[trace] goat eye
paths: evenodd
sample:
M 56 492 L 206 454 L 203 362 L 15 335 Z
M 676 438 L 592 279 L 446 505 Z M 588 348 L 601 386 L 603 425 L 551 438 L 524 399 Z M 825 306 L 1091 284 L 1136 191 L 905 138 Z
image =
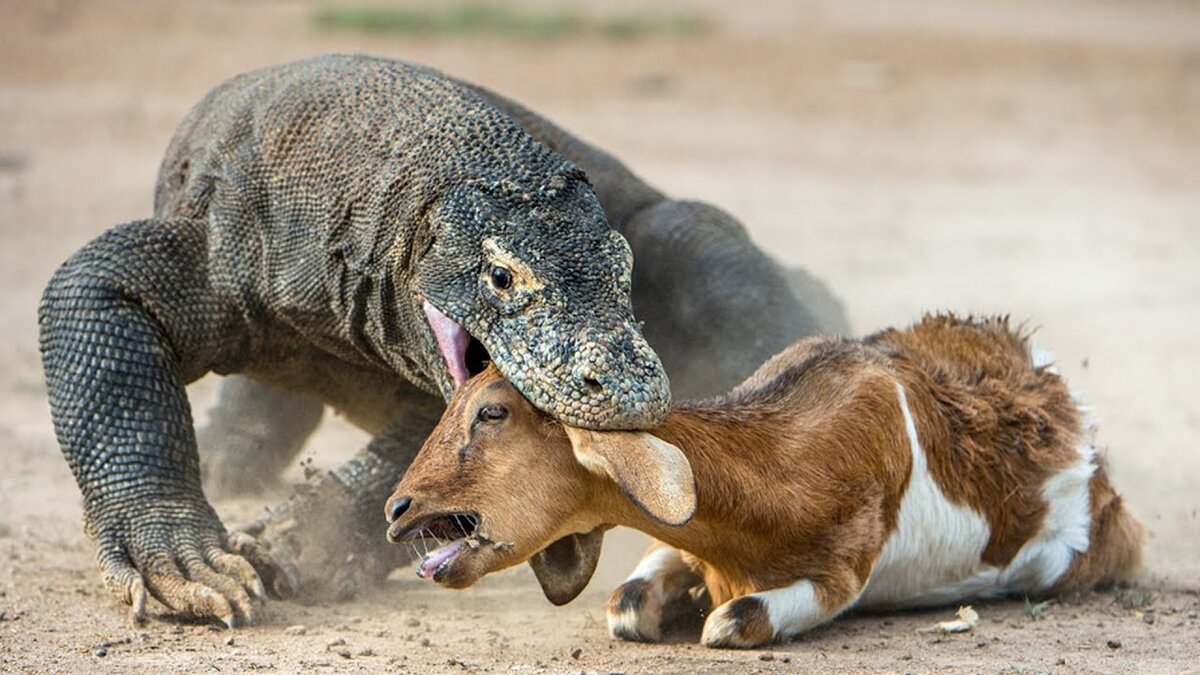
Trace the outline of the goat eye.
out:
M 496 421 L 504 419 L 508 416 L 508 411 L 504 406 L 498 405 L 487 405 L 480 408 L 477 414 L 477 419 L 483 422 Z
M 498 266 L 493 266 L 490 271 L 490 279 L 492 286 L 500 290 L 508 290 L 512 285 L 513 279 L 510 271 L 504 267 Z

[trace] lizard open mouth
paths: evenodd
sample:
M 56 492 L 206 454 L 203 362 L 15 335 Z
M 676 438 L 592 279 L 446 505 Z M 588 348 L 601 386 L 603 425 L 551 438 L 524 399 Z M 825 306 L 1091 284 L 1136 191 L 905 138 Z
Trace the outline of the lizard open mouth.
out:
M 432 515 L 399 531 L 394 527 L 388 530 L 388 538 L 394 542 L 407 542 L 412 548 L 414 553 L 422 558 L 417 570 L 417 575 L 422 578 L 430 578 L 437 581 L 450 566 L 454 559 L 465 550 L 473 550 L 481 544 L 476 534 L 480 518 L 474 513 L 457 512 Z
M 424 301 L 423 308 L 455 388 L 466 382 L 470 377 L 483 371 L 491 359 L 485 347 L 461 326 L 427 301 Z

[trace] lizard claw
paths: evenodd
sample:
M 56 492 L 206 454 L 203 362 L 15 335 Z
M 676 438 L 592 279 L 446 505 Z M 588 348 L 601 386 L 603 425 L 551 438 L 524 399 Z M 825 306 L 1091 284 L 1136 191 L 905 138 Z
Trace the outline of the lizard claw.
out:
M 229 545 L 234 551 L 253 566 L 253 571 L 258 570 L 266 580 L 272 596 L 279 599 L 289 599 L 295 595 L 298 584 L 296 572 L 289 566 L 280 564 L 269 552 L 267 547 L 247 532 L 239 531 L 231 534 L 228 538 Z M 256 585 L 254 592 L 258 597 L 265 598 L 266 594 L 262 580 L 256 574 L 255 579 Z
M 106 587 L 119 599 L 131 607 L 131 617 L 136 625 L 145 621 L 147 592 L 170 609 L 186 616 L 216 620 L 230 628 L 255 623 L 268 593 L 262 579 L 267 581 L 275 597 L 286 597 L 292 593 L 295 585 L 284 568 L 278 565 L 262 544 L 246 534 L 225 535 L 218 521 L 208 527 L 202 521 L 192 520 L 192 528 L 151 526 L 121 536 L 112 530 L 103 530 L 98 539 L 98 560 Z
M 131 615 L 132 623 L 136 626 L 142 626 L 145 622 L 145 615 L 146 593 L 144 584 L 140 577 L 133 580 L 130 593 L 131 599 Z

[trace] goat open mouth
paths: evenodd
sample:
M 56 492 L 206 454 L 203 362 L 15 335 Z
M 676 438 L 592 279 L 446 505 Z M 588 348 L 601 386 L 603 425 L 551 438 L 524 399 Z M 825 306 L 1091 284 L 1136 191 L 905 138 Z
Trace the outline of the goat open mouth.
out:
M 408 543 L 416 556 L 422 557 L 417 569 L 417 575 L 422 578 L 432 578 L 436 581 L 458 554 L 465 550 L 477 548 L 480 542 L 476 537 L 479 521 L 478 515 L 464 512 L 435 514 L 407 527 L 405 532 L 393 538 L 393 541 Z
M 475 337 L 471 335 L 460 325 L 426 300 L 422 306 L 455 388 L 462 385 L 470 377 L 483 371 L 491 359 L 486 349 Z

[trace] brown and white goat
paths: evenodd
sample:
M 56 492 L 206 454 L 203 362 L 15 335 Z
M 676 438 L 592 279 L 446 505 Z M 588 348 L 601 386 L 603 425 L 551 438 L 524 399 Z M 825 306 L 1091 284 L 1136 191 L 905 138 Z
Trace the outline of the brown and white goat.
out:
M 802 340 L 775 356 L 730 394 L 708 401 L 679 404 L 653 433 L 586 431 L 563 426 L 533 408 L 492 368 L 460 389 L 386 506 L 391 541 L 430 536 L 449 540 L 422 559 L 417 573 L 449 587 L 465 587 L 488 573 L 529 559 L 549 599 L 559 604 L 573 598 L 591 577 L 605 526 L 618 523 L 641 530 L 659 540 L 607 602 L 612 635 L 637 641 L 658 639 L 663 607 L 702 583 L 713 603 L 701 636 L 709 647 L 747 647 L 802 633 L 852 607 L 897 608 L 949 603 L 968 598 L 1012 594 L 1044 595 L 1114 581 L 1132 574 L 1140 559 L 1143 531 L 1114 490 L 1096 451 L 1087 414 L 1054 368 L 1002 319 L 972 320 L 937 315 L 906 330 L 888 330 L 858 341 L 819 337 Z

